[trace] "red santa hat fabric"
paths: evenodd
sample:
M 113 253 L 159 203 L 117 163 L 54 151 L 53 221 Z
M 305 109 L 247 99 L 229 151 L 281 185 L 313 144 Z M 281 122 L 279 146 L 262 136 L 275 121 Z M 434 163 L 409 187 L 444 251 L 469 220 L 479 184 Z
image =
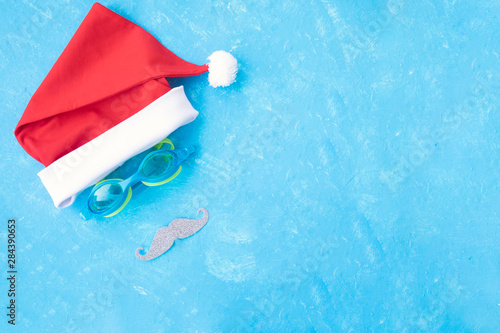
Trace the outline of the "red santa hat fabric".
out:
M 185 61 L 175 55 L 142 28 L 96 2 L 91 9 L 55 64 L 32 97 L 15 130 L 16 137 L 25 151 L 45 166 L 39 175 L 57 207 L 62 208 L 71 205 L 78 193 L 99 180 L 131 157 L 153 146 L 177 128 L 194 120 L 198 114 L 187 100 L 182 87 L 171 89 L 165 77 L 195 76 L 210 70 L 209 79 L 214 87 L 229 85 L 234 79 L 236 72 L 236 60 L 226 52 L 221 51 L 214 53 L 216 70 L 212 71 L 211 64 L 197 65 Z

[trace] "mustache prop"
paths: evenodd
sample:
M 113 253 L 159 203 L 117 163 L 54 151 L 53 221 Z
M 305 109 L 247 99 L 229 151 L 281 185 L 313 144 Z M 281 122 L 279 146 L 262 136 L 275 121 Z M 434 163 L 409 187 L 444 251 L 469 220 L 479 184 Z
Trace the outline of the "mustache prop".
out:
M 202 218 L 197 220 L 193 219 L 181 218 L 171 221 L 167 227 L 163 227 L 158 230 L 155 235 L 148 253 L 144 255 L 140 253 L 143 248 L 141 247 L 136 250 L 136 255 L 140 260 L 146 261 L 154 259 L 161 255 L 171 248 L 176 239 L 184 239 L 198 232 L 207 222 L 209 218 L 208 211 L 204 208 L 200 208 L 197 212 L 203 211 L 204 215 Z

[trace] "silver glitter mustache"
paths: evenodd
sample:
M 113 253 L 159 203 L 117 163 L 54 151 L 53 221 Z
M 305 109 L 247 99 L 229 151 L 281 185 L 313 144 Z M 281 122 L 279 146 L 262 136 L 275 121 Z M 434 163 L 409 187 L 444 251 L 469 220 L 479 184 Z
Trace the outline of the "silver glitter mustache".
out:
M 176 239 L 184 239 L 198 232 L 207 222 L 209 218 L 208 211 L 204 208 L 200 208 L 197 212 L 203 211 L 204 215 L 201 219 L 195 220 L 193 219 L 181 218 L 171 221 L 167 227 L 163 227 L 158 230 L 155 235 L 148 253 L 144 255 L 140 253 L 143 248 L 141 247 L 136 250 L 136 256 L 143 261 L 151 260 L 156 258 L 170 249 Z

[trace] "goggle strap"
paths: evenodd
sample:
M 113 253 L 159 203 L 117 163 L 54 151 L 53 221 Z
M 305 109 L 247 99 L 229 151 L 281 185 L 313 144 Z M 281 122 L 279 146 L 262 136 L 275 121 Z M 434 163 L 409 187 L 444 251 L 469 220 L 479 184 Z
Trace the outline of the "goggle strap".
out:
M 171 140 L 167 138 L 165 138 L 153 147 L 156 150 L 160 149 L 163 145 L 165 143 L 169 144 L 170 146 L 170 150 L 176 149 L 175 148 Z

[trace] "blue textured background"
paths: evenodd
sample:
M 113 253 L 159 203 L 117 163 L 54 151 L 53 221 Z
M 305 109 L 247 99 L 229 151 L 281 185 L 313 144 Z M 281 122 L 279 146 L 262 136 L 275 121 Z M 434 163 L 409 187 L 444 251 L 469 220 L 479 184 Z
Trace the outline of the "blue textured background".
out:
M 500 145 L 498 112 L 500 89 L 500 2 L 463 0 L 419 1 L 398 0 L 384 1 L 317 0 L 305 1 L 103 1 L 104 5 L 145 28 L 171 50 L 187 60 L 201 65 L 209 54 L 219 49 L 231 51 L 241 63 L 237 84 L 225 89 L 210 89 L 205 76 L 171 80 L 173 86 L 183 84 L 200 117 L 171 136 L 176 145 L 197 144 L 198 151 L 173 183 L 141 193 L 116 219 L 81 221 L 82 197 L 71 208 L 56 210 L 36 174 L 43 167 L 23 151 L 12 133 L 28 101 L 61 52 L 92 5 L 92 1 L 7 1 L 0 4 L 1 215 L 0 232 L 0 331 L 7 331 L 7 250 L 7 218 L 17 218 L 17 332 L 231 332 L 249 331 L 300 332 L 360 331 L 500 332 Z M 141 262 L 133 255 L 138 246 L 148 247 L 156 230 L 178 217 L 195 218 L 197 208 L 206 206 L 212 217 L 197 235 L 177 243 L 168 253 L 152 262 Z

